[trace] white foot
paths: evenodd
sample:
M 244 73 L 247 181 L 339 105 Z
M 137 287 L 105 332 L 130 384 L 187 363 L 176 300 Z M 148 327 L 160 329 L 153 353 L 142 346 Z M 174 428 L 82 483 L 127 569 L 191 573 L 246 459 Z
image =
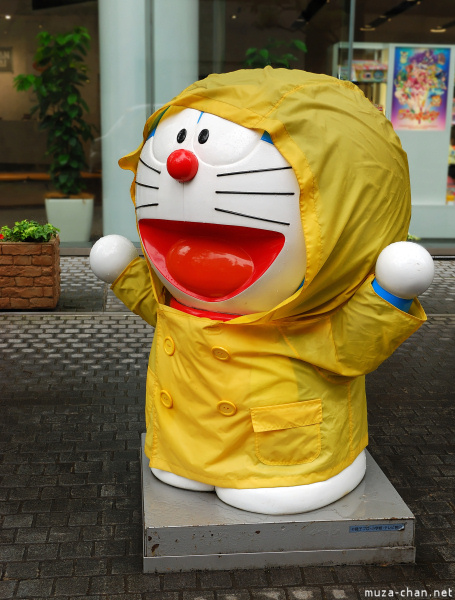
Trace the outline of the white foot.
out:
M 366 458 L 364 450 L 351 465 L 335 476 L 325 481 L 301 486 L 248 489 L 236 489 L 215 487 L 215 491 L 218 497 L 225 503 L 240 509 L 257 513 L 275 515 L 300 513 L 318 509 L 331 503 L 346 495 L 358 485 L 364 476 L 366 467 Z
M 213 485 L 211 485 L 195 481 L 169 472 L 154 468 L 150 468 L 154 476 L 161 481 L 167 484 L 175 487 L 193 491 L 209 492 L 213 492 L 215 489 Z

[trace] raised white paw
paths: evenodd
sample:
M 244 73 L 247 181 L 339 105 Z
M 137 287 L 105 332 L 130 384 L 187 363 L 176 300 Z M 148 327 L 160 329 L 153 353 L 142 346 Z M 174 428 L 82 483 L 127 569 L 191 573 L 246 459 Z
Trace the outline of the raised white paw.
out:
M 403 299 L 411 299 L 425 291 L 431 285 L 434 275 L 434 264 L 430 254 L 421 246 L 412 242 L 397 242 L 388 246 L 382 251 L 377 260 L 375 273 L 376 279 L 380 286 L 390 293 Z
M 132 242 L 123 236 L 112 234 L 100 238 L 93 246 L 90 253 L 90 265 L 92 270 L 98 278 L 107 283 L 112 283 L 122 272 L 130 262 L 138 256 L 138 251 Z

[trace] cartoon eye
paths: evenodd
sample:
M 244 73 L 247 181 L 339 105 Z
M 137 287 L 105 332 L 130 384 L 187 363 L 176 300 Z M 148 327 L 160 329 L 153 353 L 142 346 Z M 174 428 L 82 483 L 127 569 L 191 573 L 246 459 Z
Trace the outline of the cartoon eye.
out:
M 199 159 L 210 165 L 217 166 L 232 164 L 241 160 L 247 156 L 254 149 L 261 139 L 261 135 L 256 131 L 245 128 L 232 122 L 208 113 L 203 113 L 196 130 L 195 137 L 194 151 Z
M 177 141 L 180 145 L 186 138 L 187 134 L 187 130 L 184 128 L 182 129 L 181 129 L 177 135 Z
M 193 140 L 195 136 L 197 121 L 201 112 L 191 109 L 185 109 L 172 114 L 166 113 L 157 126 L 154 136 L 147 142 L 148 146 L 145 150 L 151 152 L 155 159 L 159 162 L 165 164 L 170 154 L 174 151 L 181 148 L 185 149 L 192 150 Z
M 207 129 L 203 129 L 199 134 L 198 138 L 198 142 L 201 144 L 205 144 L 207 141 L 209 137 L 209 130 Z
M 211 166 L 231 165 L 243 159 L 250 154 L 261 141 L 261 133 L 244 127 L 209 113 L 202 113 L 193 109 L 185 109 L 171 115 L 165 115 L 158 125 L 154 134 L 149 140 L 144 152 L 150 152 L 158 162 L 165 164 L 170 154 L 179 148 L 178 143 L 184 149 L 194 152 L 199 160 Z

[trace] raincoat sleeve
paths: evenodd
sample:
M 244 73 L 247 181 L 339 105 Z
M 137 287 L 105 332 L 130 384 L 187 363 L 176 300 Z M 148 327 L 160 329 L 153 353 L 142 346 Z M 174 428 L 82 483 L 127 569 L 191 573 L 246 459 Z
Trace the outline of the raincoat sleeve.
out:
M 372 286 L 373 276 L 370 276 L 344 306 L 331 316 L 331 325 L 338 367 L 336 371 L 348 376 L 354 376 L 363 375 L 374 370 L 386 359 L 411 335 L 425 322 L 426 316 L 418 300 L 414 299 L 408 314 L 400 310 L 376 294 Z
M 156 326 L 156 316 L 157 302 L 154 296 L 151 277 L 146 261 L 141 258 L 136 258 L 128 264 L 128 265 L 112 285 L 111 288 L 114 293 L 131 311 L 139 316 L 152 326 Z

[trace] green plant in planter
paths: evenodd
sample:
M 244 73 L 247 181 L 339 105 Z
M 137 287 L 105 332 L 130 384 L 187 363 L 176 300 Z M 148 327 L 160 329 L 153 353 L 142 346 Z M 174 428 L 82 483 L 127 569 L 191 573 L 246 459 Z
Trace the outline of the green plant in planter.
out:
M 50 224 L 41 225 L 37 222 L 32 220 L 23 220 L 17 223 L 11 228 L 5 225 L 0 228 L 0 241 L 23 242 L 47 242 L 58 235 L 59 229 Z
M 52 156 L 50 170 L 51 180 L 56 189 L 65 196 L 76 195 L 85 188 L 80 172 L 87 167 L 83 143 L 93 139 L 94 126 L 84 120 L 84 113 L 88 111 L 88 107 L 81 95 L 79 88 L 88 82 L 87 67 L 84 62 L 84 58 L 90 46 L 90 37 L 86 27 L 77 27 L 68 34 L 52 35 L 47 32 L 42 32 L 37 36 L 38 42 L 34 65 L 40 74 L 18 75 L 14 80 L 14 85 L 18 91 L 33 89 L 38 103 L 31 109 L 31 115 L 37 111 L 40 122 L 40 129 L 47 130 L 47 154 Z
M 245 54 L 245 66 L 251 68 L 263 68 L 269 65 L 273 67 L 278 67 L 291 68 L 290 63 L 298 60 L 293 51 L 307 52 L 306 44 L 300 40 L 296 39 L 289 41 L 277 40 L 274 38 L 269 38 L 267 44 L 262 48 L 248 48 Z

